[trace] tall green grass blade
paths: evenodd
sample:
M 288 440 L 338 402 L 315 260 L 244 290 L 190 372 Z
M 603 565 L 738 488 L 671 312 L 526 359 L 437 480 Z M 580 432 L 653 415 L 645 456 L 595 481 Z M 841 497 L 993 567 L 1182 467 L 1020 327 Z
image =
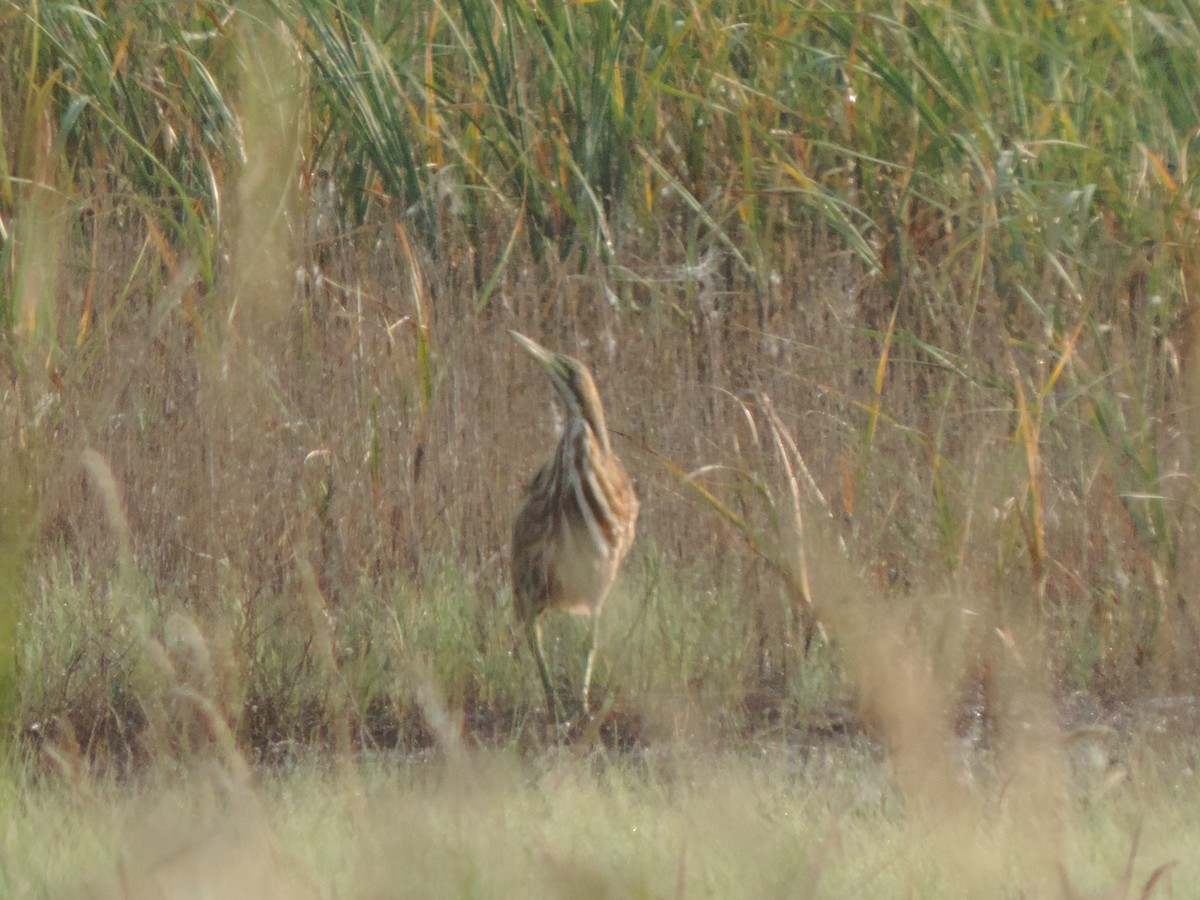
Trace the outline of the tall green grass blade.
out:
M 431 197 L 426 189 L 423 168 L 424 153 L 420 145 L 419 122 L 410 115 L 405 99 L 410 92 L 419 97 L 423 89 L 421 78 L 411 71 L 411 61 L 403 52 L 415 55 L 415 48 L 381 44 L 349 8 L 326 0 L 302 0 L 298 7 L 305 18 L 293 24 L 302 39 L 305 50 L 321 77 L 317 86 L 334 118 L 329 123 L 347 127 L 356 140 L 353 150 L 369 160 L 388 194 L 398 197 L 425 241 L 435 243 L 434 214 Z M 366 193 L 350 200 L 359 221 L 366 215 Z M 363 189 L 370 183 L 365 173 L 356 179 Z

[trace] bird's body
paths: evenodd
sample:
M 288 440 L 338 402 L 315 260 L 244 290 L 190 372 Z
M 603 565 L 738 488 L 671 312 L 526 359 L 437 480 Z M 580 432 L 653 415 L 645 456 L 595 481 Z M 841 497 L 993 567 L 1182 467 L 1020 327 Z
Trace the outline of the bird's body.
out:
M 544 366 L 565 413 L 564 427 L 554 456 L 543 466 L 531 484 L 513 526 L 512 569 L 515 611 L 526 628 L 546 694 L 551 719 L 557 719 L 555 696 L 543 653 L 539 616 L 548 609 L 560 609 L 593 617 L 592 643 L 584 676 L 583 695 L 584 710 L 588 711 L 588 692 L 596 648 L 596 625 L 620 563 L 632 544 L 639 505 L 624 467 L 612 450 L 601 403 L 589 370 L 576 359 L 549 351 L 522 335 L 511 332 L 527 351 Z

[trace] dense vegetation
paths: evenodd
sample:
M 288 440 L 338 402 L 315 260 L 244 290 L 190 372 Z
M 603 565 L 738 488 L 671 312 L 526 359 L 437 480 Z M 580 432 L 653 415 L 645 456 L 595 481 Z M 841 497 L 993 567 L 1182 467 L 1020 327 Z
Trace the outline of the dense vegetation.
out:
M 505 561 L 507 529 L 522 486 L 550 448 L 545 386 L 505 335 L 515 327 L 591 362 L 644 501 L 639 541 L 606 617 L 602 678 L 617 701 L 605 733 L 617 741 L 838 729 L 863 719 L 903 746 L 903 721 L 996 722 L 1029 708 L 1004 697 L 1086 698 L 1089 710 L 1121 710 L 1144 697 L 1194 693 L 1200 676 L 1195 438 L 1196 140 L 1200 123 L 1200 18 L 1190 3 L 1026 2 L 547 3 L 465 0 L 459 3 L 9 3 L 0 8 L 0 481 L 5 708 L 15 725 L 65 754 L 127 761 L 223 736 L 268 758 L 300 744 L 421 745 L 458 720 L 480 739 L 520 740 L 539 713 L 531 668 L 510 619 Z M 555 622 L 562 679 L 577 678 L 576 628 Z

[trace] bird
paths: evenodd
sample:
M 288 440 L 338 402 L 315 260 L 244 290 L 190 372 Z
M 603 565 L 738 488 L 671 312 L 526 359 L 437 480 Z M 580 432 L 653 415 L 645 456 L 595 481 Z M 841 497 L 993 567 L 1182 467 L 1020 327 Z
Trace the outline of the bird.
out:
M 545 463 L 528 486 L 512 530 L 512 584 L 516 618 L 523 625 L 545 692 L 550 722 L 558 724 L 557 702 L 543 647 L 541 617 L 548 610 L 562 610 L 591 617 L 591 639 L 583 679 L 582 696 L 584 715 L 590 717 L 589 690 L 597 649 L 600 614 L 621 563 L 633 543 L 639 504 L 626 469 L 612 448 L 601 401 L 589 368 L 574 357 L 550 351 L 516 330 L 509 333 L 541 365 L 551 383 L 565 419 L 554 455 Z

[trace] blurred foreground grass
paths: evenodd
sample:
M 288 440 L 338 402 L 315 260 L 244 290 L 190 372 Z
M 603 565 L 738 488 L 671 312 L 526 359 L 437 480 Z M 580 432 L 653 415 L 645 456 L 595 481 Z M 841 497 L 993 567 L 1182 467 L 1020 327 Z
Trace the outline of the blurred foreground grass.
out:
M 979 760 L 964 765 L 960 778 L 974 790 L 966 805 L 941 819 L 912 808 L 892 785 L 886 762 L 856 741 L 835 746 L 748 749 L 723 753 L 670 750 L 614 756 L 557 752 L 529 761 L 503 751 L 400 759 L 378 755 L 353 765 L 303 759 L 284 769 L 254 772 L 216 762 L 145 774 L 132 781 L 25 782 L 21 774 L 5 779 L 0 826 L 0 889 L 10 897 L 176 898 L 629 897 L 765 898 L 770 897 L 1190 897 L 1200 890 L 1200 781 L 1194 769 L 1194 749 L 1184 748 L 1096 764 L 1090 753 L 1080 753 L 1068 790 L 1029 809 L 1013 809 L 1001 785 L 973 792 L 994 777 Z

